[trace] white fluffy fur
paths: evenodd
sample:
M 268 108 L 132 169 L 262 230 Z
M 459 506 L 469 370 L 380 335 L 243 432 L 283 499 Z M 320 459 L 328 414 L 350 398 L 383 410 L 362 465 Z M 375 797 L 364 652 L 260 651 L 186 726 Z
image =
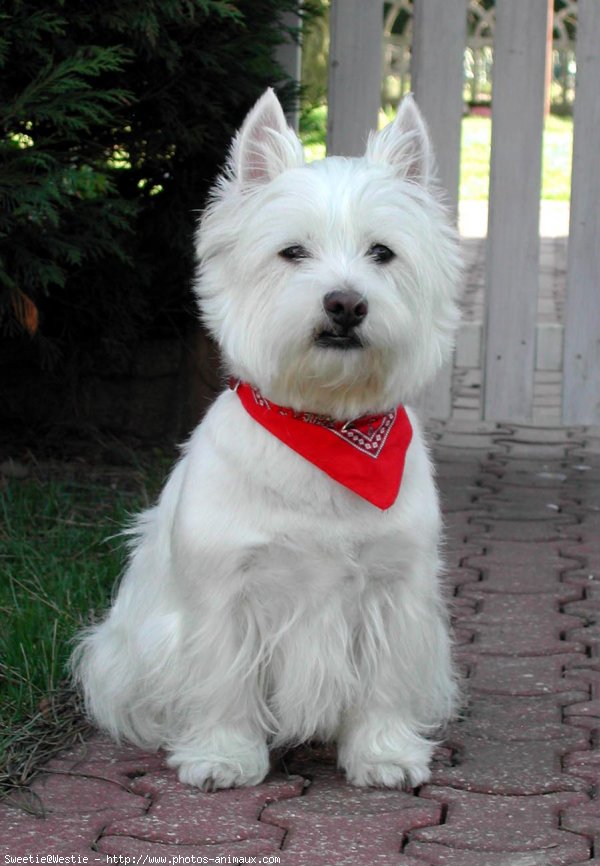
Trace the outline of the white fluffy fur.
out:
M 426 737 L 454 713 L 457 691 L 439 575 L 440 518 L 432 471 L 416 417 L 399 498 L 385 513 L 327 477 L 251 420 L 232 391 L 223 392 L 192 435 L 156 506 L 137 519 L 129 565 L 107 619 L 84 632 L 73 660 L 91 717 L 104 729 L 148 748 L 165 747 L 182 780 L 205 788 L 259 783 L 268 771 L 268 747 L 318 738 L 337 740 L 340 765 L 354 784 L 396 786 L 426 781 L 432 744 Z M 219 343 L 229 372 L 253 384 L 275 402 L 344 419 L 389 409 L 416 396 L 449 354 L 457 318 L 455 298 L 459 269 L 455 234 L 431 188 L 432 160 L 425 127 L 412 100 L 404 100 L 396 122 L 371 139 L 363 159 L 330 158 L 308 166 L 271 90 L 253 108 L 233 145 L 227 170 L 217 186 L 198 230 L 199 273 L 197 288 L 205 321 Z M 368 302 L 369 312 L 360 329 L 366 348 L 346 351 L 315 346 L 314 334 L 324 327 L 323 295 L 337 288 L 355 288 Z M 386 244 L 397 256 L 381 265 L 366 254 L 373 243 Z M 293 244 L 304 245 L 310 256 L 296 263 L 280 258 L 278 251 Z

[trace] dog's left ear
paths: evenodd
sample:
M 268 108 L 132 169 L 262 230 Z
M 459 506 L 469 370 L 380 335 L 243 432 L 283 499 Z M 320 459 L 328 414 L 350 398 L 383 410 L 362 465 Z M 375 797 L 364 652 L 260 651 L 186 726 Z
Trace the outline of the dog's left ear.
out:
M 242 185 L 264 184 L 269 182 L 286 169 L 302 166 L 304 160 L 301 143 L 287 123 L 282 107 L 273 90 L 269 87 L 248 114 L 234 141 L 231 156 L 232 169 L 235 176 Z
M 410 93 L 402 99 L 395 119 L 381 131 L 370 135 L 365 156 L 371 162 L 388 164 L 394 168 L 399 176 L 417 182 L 424 186 L 428 185 L 434 173 L 434 157 L 425 121 Z

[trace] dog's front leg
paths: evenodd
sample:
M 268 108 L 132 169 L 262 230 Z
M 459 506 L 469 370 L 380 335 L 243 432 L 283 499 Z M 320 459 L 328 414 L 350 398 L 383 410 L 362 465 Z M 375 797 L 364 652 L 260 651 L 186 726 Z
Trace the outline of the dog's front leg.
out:
M 347 713 L 338 738 L 338 761 L 352 784 L 392 787 L 415 787 L 430 778 L 429 762 L 435 745 L 425 737 L 455 713 L 457 699 L 456 677 L 452 667 L 447 618 L 440 596 L 436 578 L 427 577 L 422 569 L 416 568 L 411 577 L 373 588 L 371 603 L 365 607 L 368 613 L 359 642 L 358 663 L 363 668 L 361 681 L 365 684 L 354 707 Z
M 181 781 L 207 790 L 259 784 L 269 770 L 269 757 L 266 742 L 264 711 L 262 698 L 260 660 L 256 657 L 257 641 L 251 617 L 241 602 L 228 594 L 225 585 L 206 594 L 197 608 L 187 611 L 186 636 L 180 657 L 186 669 L 180 693 L 176 697 L 170 715 L 176 721 L 172 738 L 168 743 L 169 765 L 176 768 Z

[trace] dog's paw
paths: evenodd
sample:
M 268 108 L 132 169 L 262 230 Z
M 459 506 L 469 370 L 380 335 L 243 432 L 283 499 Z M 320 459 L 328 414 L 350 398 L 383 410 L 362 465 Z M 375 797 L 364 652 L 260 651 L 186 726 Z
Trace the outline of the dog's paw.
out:
M 433 744 L 397 719 L 398 718 L 373 718 L 358 724 L 348 725 L 338 745 L 338 760 L 340 767 L 344 769 L 349 783 L 359 786 L 372 786 L 394 788 L 411 788 L 416 787 L 428 781 L 431 775 L 429 765 L 434 748 Z
M 262 744 L 243 752 L 237 751 L 232 755 L 200 754 L 190 759 L 187 755 L 184 759 L 176 753 L 169 757 L 167 763 L 177 770 L 179 780 L 183 783 L 195 786 L 206 792 L 210 792 L 220 789 L 256 785 L 263 781 L 269 770 L 269 755 L 266 745 Z
M 428 764 L 418 763 L 419 762 L 410 763 L 405 760 L 401 762 L 385 761 L 381 762 L 373 761 L 362 761 L 358 760 L 346 769 L 346 776 L 350 784 L 363 787 L 368 786 L 407 789 L 415 788 L 430 780 L 431 774 Z

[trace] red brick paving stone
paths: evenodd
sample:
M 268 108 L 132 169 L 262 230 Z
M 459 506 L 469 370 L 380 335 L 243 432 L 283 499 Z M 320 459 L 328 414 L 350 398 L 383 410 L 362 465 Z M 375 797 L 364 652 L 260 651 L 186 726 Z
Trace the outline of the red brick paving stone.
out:
M 145 798 L 125 790 L 123 786 L 105 776 L 104 778 L 90 778 L 85 776 L 56 773 L 44 774 L 38 776 L 30 786 L 31 791 L 38 795 L 47 813 L 55 815 L 68 814 L 87 814 L 104 810 L 135 814 L 146 810 L 147 804 Z
M 514 459 L 530 459 L 539 460 L 542 462 L 561 462 L 570 458 L 577 448 L 577 443 L 570 443 L 566 441 L 553 443 L 528 443 L 517 440 L 498 439 L 497 442 L 505 447 L 507 456 L 510 461 Z
M 572 703 L 563 709 L 565 724 L 580 727 L 586 730 L 600 729 L 600 699 Z
M 578 491 L 576 487 L 570 485 L 568 479 L 562 480 L 562 470 L 555 472 L 545 472 L 538 473 L 538 480 L 545 481 L 554 481 L 552 485 L 537 486 L 530 484 L 513 486 L 505 482 L 504 477 L 495 477 L 492 493 L 484 493 L 485 503 L 489 505 L 496 503 L 500 505 L 526 506 L 531 508 L 531 513 L 525 519 L 536 519 L 535 514 L 541 507 L 542 515 L 539 519 L 547 519 L 562 515 L 560 508 L 562 504 L 576 507 L 578 500 L 577 495 Z
M 461 619 L 464 618 L 470 618 L 474 616 L 477 608 L 476 604 L 476 599 L 464 595 L 460 595 L 450 599 L 449 603 L 451 612 L 455 618 Z
M 460 741 L 462 736 L 479 737 L 488 740 L 510 743 L 514 742 L 549 741 L 558 740 L 569 748 L 585 748 L 589 743 L 589 736 L 586 731 L 570 731 L 562 722 L 563 715 L 574 707 L 588 707 L 590 702 L 583 702 L 586 693 L 576 691 L 559 695 L 546 695 L 535 697 L 516 697 L 478 694 L 467 709 L 465 719 L 449 726 L 446 738 L 448 742 Z M 566 701 L 574 702 L 563 706 Z
M 473 650 L 480 653 L 506 655 L 542 655 L 571 652 L 583 652 L 586 646 L 580 634 L 569 634 L 566 641 L 561 639 L 562 632 L 581 626 L 581 621 L 576 617 L 561 614 L 553 597 L 546 594 L 509 594 L 487 593 L 478 597 L 481 608 L 475 615 L 461 620 L 461 626 L 475 629 Z
M 258 786 L 205 793 L 194 787 L 180 783 L 173 771 L 156 772 L 132 781 L 131 788 L 135 793 L 149 797 L 152 803 L 146 814 L 124 821 L 117 820 L 110 823 L 105 832 L 106 836 L 130 836 L 143 840 L 173 844 L 215 845 L 238 840 L 260 838 L 266 832 L 258 819 L 262 809 L 269 801 L 299 797 L 303 790 L 305 782 L 300 776 L 291 778 L 273 777 Z
M 567 642 L 579 642 L 579 643 L 596 650 L 600 647 L 600 623 L 595 623 L 566 631 L 565 637 Z
M 528 521 L 533 520 L 537 521 L 544 520 L 554 522 L 557 517 L 568 504 L 557 496 L 550 496 L 544 501 L 540 501 L 539 496 L 524 493 L 512 498 L 501 498 L 494 494 L 482 496 L 477 502 L 480 508 L 488 507 L 490 515 L 497 520 L 518 520 Z
M 452 630 L 453 642 L 455 646 L 461 646 L 472 645 L 475 633 L 471 630 L 461 628 L 457 625 Z
M 40 798 L 39 805 L 46 810 L 47 818 L 39 818 L 20 809 L 13 809 L 6 803 L 0 804 L 0 838 L 12 840 L 8 843 L 7 853 L 53 854 L 57 856 L 68 856 L 74 854 L 90 855 L 91 845 L 106 824 L 115 820 L 133 819 L 146 811 L 148 804 L 144 797 L 128 792 L 129 780 L 125 771 L 144 772 L 149 768 L 160 766 L 162 759 L 160 755 L 145 753 L 135 747 L 126 745 L 119 746 L 99 735 L 65 750 L 48 764 L 48 768 L 65 772 L 39 775 L 30 787 Z M 97 855 L 99 863 L 105 861 L 104 855 Z
M 268 805 L 261 814 L 261 822 L 268 822 L 286 830 L 282 862 L 304 866 L 324 866 L 335 863 L 354 864 L 411 864 L 415 862 L 399 854 L 403 838 L 409 830 L 440 822 L 442 807 L 406 792 L 371 788 L 361 789 L 347 784 L 341 774 L 329 768 L 319 766 L 313 770 L 314 779 L 304 796 Z
M 463 562 L 469 557 L 483 555 L 485 548 L 483 543 L 474 543 L 458 545 L 447 544 L 443 543 L 442 552 L 445 568 L 452 569 L 462 567 Z
M 561 816 L 560 827 L 564 830 L 585 836 L 594 841 L 595 850 L 597 855 L 600 844 L 600 799 L 596 799 L 567 808 Z
M 454 548 L 459 548 L 466 543 L 465 539 L 468 535 L 472 536 L 475 534 L 473 521 L 476 517 L 478 521 L 486 519 L 484 512 L 462 511 L 452 511 L 445 514 L 443 519 L 445 548 L 450 544 Z
M 597 482 L 592 486 L 587 487 L 581 486 L 574 491 L 573 499 L 577 504 L 573 510 L 584 524 L 589 522 L 590 528 L 594 524 L 598 527 L 598 520 L 600 508 L 600 493 Z
M 574 584 L 578 578 L 586 590 L 585 594 L 587 598 L 592 598 L 597 589 L 600 589 L 600 569 L 594 569 L 586 557 L 582 554 L 580 562 L 580 566 L 578 570 L 570 571 L 565 574 L 565 580 L 570 579 Z M 585 543 L 582 541 L 580 546 L 584 547 Z M 575 558 L 575 552 L 571 555 Z
M 476 514 L 471 510 L 465 511 L 454 511 L 450 512 L 445 516 L 443 521 L 445 534 L 446 539 L 450 539 L 464 541 L 464 537 L 468 532 L 472 531 L 472 521 Z M 485 515 L 481 514 L 477 516 L 481 519 Z
M 37 784 L 47 775 L 55 776 L 55 782 L 48 784 L 51 792 L 60 786 L 59 777 L 68 777 L 74 780 L 81 780 L 87 783 L 94 781 L 98 783 L 111 783 L 121 790 L 126 792 L 130 791 L 132 780 L 148 773 L 166 769 L 161 755 L 151 756 L 155 759 L 150 761 L 148 756 L 141 752 L 139 760 L 128 757 L 129 752 L 123 751 L 123 759 L 118 760 L 110 756 L 108 750 L 102 754 L 90 753 L 90 760 L 79 759 L 73 760 L 70 756 L 65 760 L 63 754 L 50 760 L 44 767 L 47 772 L 34 780 L 32 786 L 35 791 Z M 136 753 L 135 747 L 131 747 L 132 753 Z M 80 790 L 85 794 L 85 787 Z M 115 745 L 115 749 L 121 748 Z
M 524 567 L 541 567 L 545 570 L 561 571 L 572 569 L 581 568 L 582 560 L 582 555 L 578 553 L 579 543 L 575 544 L 570 554 L 565 551 L 565 540 L 560 539 L 552 542 L 545 541 L 541 542 L 493 539 L 488 540 L 480 539 L 485 551 L 484 556 L 494 564 L 503 564 L 507 562 Z M 480 563 L 475 567 L 481 567 Z
M 544 426 L 538 427 L 531 425 L 526 426 L 517 426 L 507 434 L 499 433 L 497 437 L 497 441 L 504 441 L 509 443 L 516 442 L 527 444 L 559 444 L 564 443 L 578 447 L 582 447 L 588 438 L 583 431 L 574 431 L 561 427 L 553 428 Z
M 600 537 L 600 513 L 596 510 L 588 510 L 581 518 L 579 524 L 570 531 L 568 535 L 573 535 L 575 538 L 585 530 L 588 536 L 589 540 L 593 542 L 596 538 L 596 550 L 598 545 L 597 539 Z M 597 480 L 594 477 L 594 491 L 598 484 Z M 581 495 L 581 489 L 579 486 L 577 494 Z
M 444 574 L 444 581 L 450 586 L 456 588 L 468 584 L 478 583 L 481 579 L 479 570 L 467 568 L 463 566 L 453 567 L 449 566 Z
M 279 828 L 266 826 L 261 829 L 261 838 L 225 841 L 218 844 L 202 845 L 173 844 L 143 840 L 127 836 L 102 835 L 98 841 L 97 848 L 102 854 L 114 856 L 120 855 L 138 858 L 138 863 L 150 862 L 151 857 L 161 856 L 169 858 L 166 863 L 171 863 L 171 859 L 176 855 L 184 857 L 189 856 L 213 858 L 212 863 L 217 856 L 247 858 L 273 855 L 280 856 L 282 843 L 286 832 Z
M 547 852 L 555 857 L 564 854 L 566 863 L 589 856 L 590 845 L 585 837 L 565 833 L 558 829 L 560 813 L 569 808 L 589 803 L 587 795 L 578 792 L 556 793 L 518 797 L 482 794 L 427 785 L 419 794 L 448 806 L 445 824 L 412 831 L 404 853 L 429 859 L 428 846 L 415 843 L 432 843 L 454 849 L 480 852 L 480 866 L 485 866 L 487 852 L 504 853 L 506 866 L 513 866 L 509 854 L 520 852 Z
M 443 514 L 447 515 L 453 512 L 458 511 L 462 512 L 471 509 L 475 513 L 481 513 L 481 506 L 477 501 L 482 492 L 481 488 L 473 486 L 469 487 L 461 487 L 457 490 L 446 490 L 444 485 L 439 485 L 440 501 Z
M 316 819 L 309 823 L 301 819 L 287 818 L 284 847 L 278 854 L 281 858 L 281 866 L 423 866 L 422 861 L 400 853 L 402 842 L 402 830 L 395 815 L 386 814 L 370 819 L 361 815 L 358 819 L 348 816 L 333 818 Z
M 593 785 L 597 787 L 600 785 L 600 751 L 595 750 L 593 751 L 578 751 L 572 752 L 564 759 L 564 766 L 565 772 L 587 781 L 588 785 Z
M 564 791 L 586 790 L 590 785 L 579 776 L 563 773 L 561 769 L 561 761 L 569 747 L 568 742 L 561 746 L 556 741 L 494 742 L 474 737 L 463 736 L 459 742 L 460 748 L 456 757 L 457 765 L 452 767 L 434 767 L 431 780 L 433 785 L 488 794 L 524 796 Z
M 471 646 L 457 651 L 457 657 L 472 666 L 469 684 L 470 691 L 488 694 L 520 696 L 535 696 L 549 694 L 559 694 L 571 691 L 590 679 L 590 671 L 572 670 L 563 672 L 564 667 L 575 660 L 587 660 L 585 655 L 555 655 L 548 657 L 513 657 L 474 655 Z
M 71 762 L 63 762 L 59 759 L 53 759 L 44 766 L 44 770 L 57 776 L 66 775 L 75 778 L 82 778 L 113 783 L 121 788 L 121 790 L 130 791 L 132 780 L 145 775 L 149 772 L 163 769 L 160 765 L 155 768 L 147 768 L 135 760 L 119 762 L 79 762 L 73 766 Z
M 441 463 L 436 461 L 435 466 L 435 477 L 437 486 L 445 491 L 445 495 L 448 499 L 454 490 L 459 489 L 464 485 L 476 491 L 482 489 L 475 483 L 479 479 L 483 485 L 484 481 L 488 492 L 492 491 L 492 481 L 485 479 L 483 473 L 479 476 L 462 465 L 453 463 Z M 471 513 L 472 509 L 468 508 L 465 513 Z
M 444 431 L 436 443 L 435 447 L 437 453 L 439 449 L 460 449 L 464 453 L 473 454 L 474 457 L 481 459 L 487 455 L 506 454 L 507 449 L 497 444 L 498 437 L 496 433 L 484 432 L 478 433 L 470 432 Z
M 494 540 L 487 545 L 485 555 L 467 557 L 464 563 L 467 567 L 479 569 L 483 574 L 483 579 L 477 588 L 483 592 L 518 593 L 535 593 L 540 592 L 561 593 L 560 602 L 575 600 L 569 587 L 561 586 L 561 577 L 571 569 L 580 569 L 580 561 L 560 555 L 556 544 L 544 543 L 534 543 Z
M 454 433 L 467 433 L 476 434 L 480 433 L 489 434 L 493 434 L 496 436 L 509 436 L 515 433 L 516 429 L 515 425 L 508 425 L 501 422 L 482 420 L 463 419 L 454 417 L 445 421 L 439 421 L 427 422 L 428 426 L 432 423 L 432 429 L 437 430 L 440 436 L 446 431 Z
M 105 765 L 114 765 L 124 762 L 134 762 L 147 771 L 160 769 L 165 766 L 163 752 L 146 752 L 133 745 L 125 743 L 118 744 L 105 735 L 98 733 L 83 742 L 62 751 L 55 760 L 70 765 L 70 769 L 76 770 L 80 765 L 88 763 L 101 763 Z
M 435 458 L 434 460 L 435 476 L 439 484 L 447 481 L 459 483 L 463 482 L 471 484 L 477 481 L 483 476 L 485 469 L 480 463 L 479 457 L 482 455 L 468 455 L 465 457 L 453 451 L 449 454 L 447 451 L 441 452 L 437 443 L 434 445 L 435 451 Z
M 579 600 L 569 603 L 564 606 L 565 613 L 580 617 L 584 622 L 593 623 L 600 621 L 600 598 L 586 597 Z
M 563 540 L 565 531 L 577 524 L 575 518 L 567 515 L 563 515 L 552 521 L 544 520 L 533 520 L 521 521 L 509 519 L 497 520 L 491 522 L 489 518 L 474 517 L 469 527 L 471 533 L 467 532 L 467 537 L 470 542 L 474 538 L 479 540 L 490 539 L 498 541 L 535 542 L 551 542 Z
M 519 471 L 509 463 L 502 464 L 486 464 L 483 468 L 486 482 L 513 495 L 517 495 L 517 491 L 512 488 L 524 488 L 528 490 L 538 490 L 542 491 L 549 488 L 562 490 L 570 484 L 569 471 L 564 467 L 544 467 L 537 465 L 528 471 Z
M 552 596 L 558 604 L 563 604 L 581 599 L 582 591 L 587 585 L 583 580 L 580 572 L 567 572 L 563 575 L 549 573 L 541 569 L 528 569 L 506 563 L 505 567 L 495 565 L 491 574 L 484 569 L 478 582 L 466 582 L 464 587 L 460 591 L 461 595 L 467 596 L 471 593 L 477 595 L 481 593 L 498 594 L 547 594 Z
M 397 852 L 391 853 L 374 851 L 370 843 L 354 845 L 351 850 L 345 851 L 339 848 L 335 836 L 324 845 L 323 850 L 312 850 L 308 848 L 304 850 L 287 852 L 285 848 L 276 855 L 280 858 L 278 862 L 279 866 L 424 866 L 422 859 L 417 859 Z
M 564 680 L 576 688 L 588 687 L 591 699 L 596 699 L 600 697 L 600 670 L 595 669 L 594 665 L 598 663 L 586 656 L 581 659 L 575 656 L 565 661 Z
M 0 807 L 0 854 L 16 856 L 33 855 L 55 855 L 66 856 L 76 853 L 80 853 L 90 856 L 93 843 L 99 836 L 108 821 L 119 818 L 126 819 L 127 815 L 122 813 L 101 811 L 90 814 L 75 814 L 37 818 L 21 810 L 14 809 L 2 803 Z
M 518 474 L 526 474 L 535 475 L 547 473 L 567 473 L 569 470 L 569 463 L 565 460 L 537 460 L 527 457 L 523 457 L 511 456 L 506 454 L 501 457 L 494 456 L 486 465 L 486 470 L 501 470 Z M 572 455 L 572 459 L 576 459 L 576 452 Z
M 579 533 L 583 537 L 583 541 L 573 543 L 569 542 L 560 544 L 560 550 L 562 555 L 566 558 L 571 556 L 578 559 L 588 572 L 593 573 L 600 576 L 600 541 L 598 541 L 600 534 L 595 537 L 589 537 L 590 531 L 584 522 L 577 527 Z
M 580 570 L 569 571 L 564 574 L 561 581 L 567 586 L 572 587 L 577 587 L 587 595 L 594 582 L 599 583 L 600 579 L 600 574 L 591 573 L 586 569 L 578 569 Z
M 526 852 L 512 852 L 508 855 L 503 852 L 495 852 L 467 851 L 429 843 L 421 843 L 417 842 L 410 845 L 409 849 L 415 857 L 424 857 L 419 862 L 423 866 L 424 861 L 433 866 L 576 866 L 571 858 L 571 854 L 563 849 L 558 851 Z M 595 861 L 585 860 L 586 866 L 591 866 Z
M 435 443 L 434 448 L 434 461 L 437 471 L 446 464 L 464 467 L 464 477 L 473 480 L 482 470 L 482 460 L 486 459 L 486 451 L 477 453 L 466 449 L 458 449 L 451 447 L 445 447 L 439 438 Z

